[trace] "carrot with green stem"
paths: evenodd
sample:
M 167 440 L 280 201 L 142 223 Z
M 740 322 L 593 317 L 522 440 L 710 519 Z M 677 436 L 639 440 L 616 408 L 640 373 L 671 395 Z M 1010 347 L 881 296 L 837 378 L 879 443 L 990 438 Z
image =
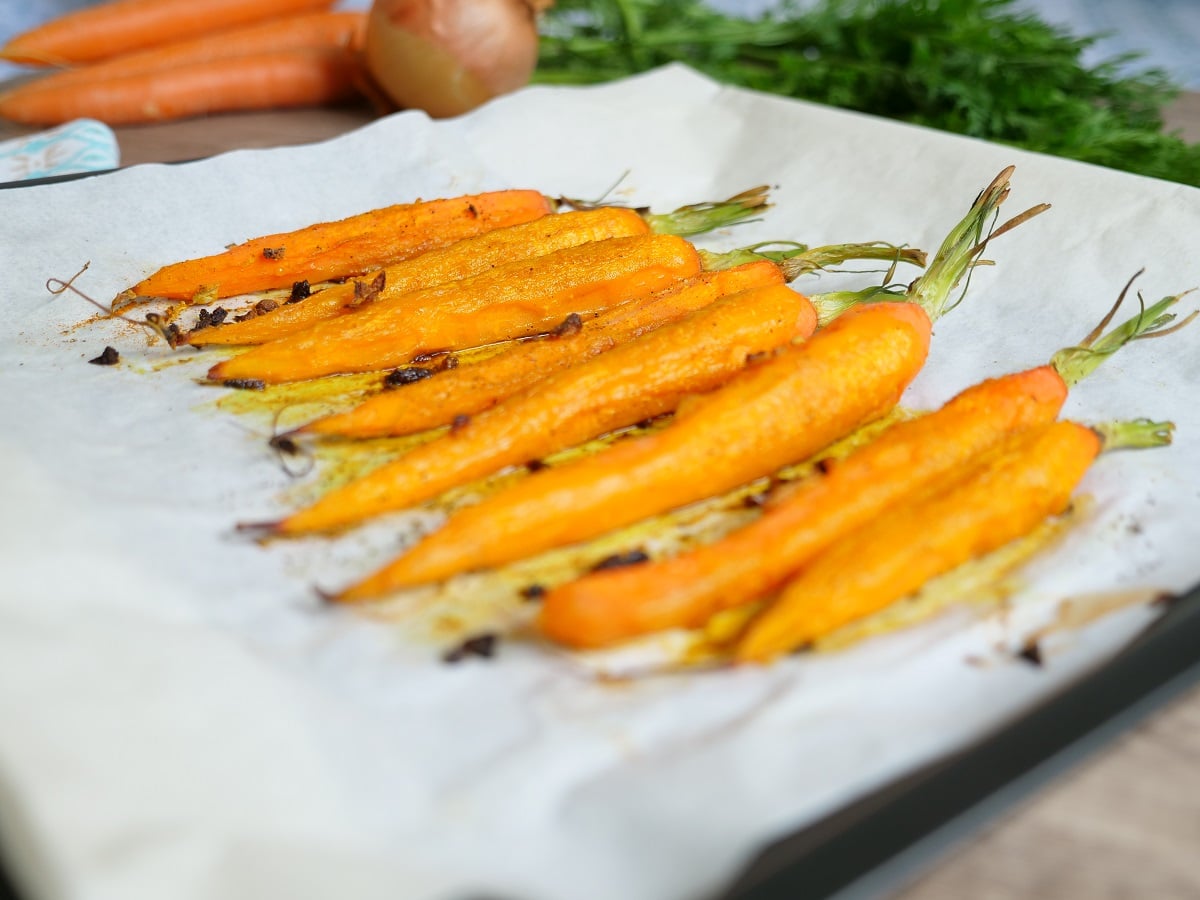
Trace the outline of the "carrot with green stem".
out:
M 750 360 L 783 346 L 798 336 L 808 336 L 816 326 L 816 313 L 806 298 L 781 283 L 728 296 L 686 317 L 552 376 L 454 428 L 448 435 L 421 445 L 268 528 L 273 534 L 293 534 L 343 527 L 386 512 L 403 509 L 513 465 L 521 465 L 611 431 L 675 409 L 685 395 L 712 389 L 744 368 Z
M 190 38 L 203 33 L 215 32 L 281 16 L 331 8 L 335 0 L 261 0 L 252 4 L 239 0 L 110 0 L 62 15 L 12 38 L 0 50 L 0 59 L 23 64 L 65 66 L 94 62 L 176 40 Z
M 114 306 L 158 297 L 206 302 L 256 291 L 291 287 L 298 282 L 315 283 L 363 274 L 498 228 L 529 222 L 554 212 L 560 202 L 533 190 L 511 189 L 464 196 L 391 205 L 332 222 L 317 223 L 294 231 L 263 236 L 232 247 L 221 253 L 168 265 L 117 296 Z M 768 189 L 762 185 L 721 201 L 690 205 L 670 213 L 657 214 L 634 209 L 652 233 L 673 233 L 683 237 L 742 221 L 768 209 Z
M 719 611 L 761 599 L 829 547 L 879 517 L 897 503 L 923 491 L 1016 431 L 1049 423 L 1057 417 L 1069 390 L 1121 347 L 1134 340 L 1168 333 L 1173 316 L 1167 311 L 1182 295 L 1167 297 L 1103 336 L 1102 332 L 1130 289 L 1127 284 L 1107 316 L 1079 345 L 1059 350 L 1048 365 L 987 380 L 966 389 L 936 411 L 891 426 L 874 441 L 772 496 L 762 517 L 710 544 L 672 558 L 633 567 L 595 572 L 549 590 L 539 612 L 539 629 L 551 639 L 576 648 L 604 647 L 635 636 L 668 629 L 698 627 Z
M 537 473 L 451 516 L 445 525 L 396 560 L 333 598 L 342 601 L 367 600 L 400 588 L 438 581 L 472 569 L 490 568 L 576 542 L 737 487 L 809 455 L 889 411 L 925 362 L 933 321 L 948 305 L 951 292 L 985 245 L 984 227 L 1008 192 L 1009 169 L 1002 172 L 976 200 L 964 221 L 952 232 L 927 270 L 909 289 L 921 302 L 876 302 L 849 310 L 801 345 L 788 348 L 707 395 L 694 398 L 663 431 L 617 445 L 588 458 Z
M 820 638 L 841 626 L 878 611 L 919 589 L 930 579 L 1026 535 L 1044 520 L 1065 511 L 1077 486 L 1101 450 L 1169 444 L 1172 425 L 1140 420 L 1094 429 L 1069 421 L 1046 423 L 1016 432 L 994 449 L 967 462 L 958 477 L 939 490 L 920 495 L 877 518 L 815 558 L 749 624 L 733 650 L 736 662 L 765 663 Z

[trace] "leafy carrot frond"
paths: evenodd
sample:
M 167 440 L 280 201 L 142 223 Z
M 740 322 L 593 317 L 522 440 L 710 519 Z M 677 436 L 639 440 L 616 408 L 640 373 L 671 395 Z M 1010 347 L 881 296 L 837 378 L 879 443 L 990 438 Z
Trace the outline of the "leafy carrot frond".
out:
M 751 221 L 771 206 L 768 199 L 769 185 L 760 185 L 720 201 L 708 201 L 682 206 L 669 213 L 652 213 L 649 208 L 641 207 L 636 209 L 654 233 L 690 236 L 730 225 Z M 561 205 L 578 210 L 595 209 L 604 206 L 625 206 L 621 204 L 562 197 L 557 202 Z
M 909 286 L 908 299 L 922 307 L 933 321 L 961 302 L 961 297 L 951 302 L 951 296 L 962 280 L 976 264 L 990 241 L 1049 208 L 1049 204 L 1040 204 L 1027 210 L 999 226 L 988 228 L 988 223 L 995 221 L 998 209 L 1009 195 L 1009 182 L 1015 167 L 1009 165 L 978 195 L 967 214 L 948 234 L 923 275 Z
M 1129 420 L 1118 420 L 1092 425 L 1092 430 L 1101 436 L 1104 451 L 1124 449 L 1139 449 L 1171 445 L 1175 426 L 1173 422 L 1159 422 L 1144 418 Z
M 1167 311 L 1190 291 L 1166 297 L 1147 308 L 1140 292 L 1138 296 L 1140 306 L 1139 313 L 1106 333 L 1102 333 L 1123 301 L 1132 283 L 1142 273 L 1138 272 L 1125 286 L 1114 305 L 1099 325 L 1079 345 L 1060 349 L 1051 359 L 1051 364 L 1069 386 L 1073 386 L 1088 376 L 1110 356 L 1122 347 L 1135 340 L 1164 336 L 1180 329 L 1196 318 L 1200 311 L 1194 312 L 1183 320 L 1172 325 L 1178 316 Z

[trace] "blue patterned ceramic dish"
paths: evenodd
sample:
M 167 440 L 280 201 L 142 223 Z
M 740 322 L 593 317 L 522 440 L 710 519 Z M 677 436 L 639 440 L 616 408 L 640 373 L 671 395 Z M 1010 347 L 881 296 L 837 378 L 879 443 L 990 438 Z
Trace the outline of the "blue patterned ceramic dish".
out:
M 119 165 L 119 148 L 113 131 L 106 124 L 90 119 L 78 119 L 49 130 L 21 137 L 0 143 L 0 183 L 111 169 Z

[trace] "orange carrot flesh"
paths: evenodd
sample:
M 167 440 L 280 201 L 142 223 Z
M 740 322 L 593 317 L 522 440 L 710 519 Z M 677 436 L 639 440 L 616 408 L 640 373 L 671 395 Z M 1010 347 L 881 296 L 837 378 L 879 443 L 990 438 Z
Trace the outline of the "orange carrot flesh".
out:
M 701 261 L 696 249 L 685 240 L 669 235 L 646 234 L 591 242 L 528 260 L 513 261 L 476 276 L 369 304 L 353 314 L 318 323 L 301 332 L 263 344 L 214 366 L 207 375 L 211 380 L 250 379 L 271 383 L 309 379 L 331 374 L 373 371 L 403 364 L 424 353 L 470 348 L 547 331 L 572 312 L 589 316 L 620 303 L 652 293 L 670 283 L 700 273 Z
M 635 300 L 605 312 L 583 325 L 577 333 L 517 344 L 478 363 L 463 365 L 396 389 L 377 394 L 351 410 L 319 419 L 299 429 L 299 433 L 360 438 L 403 435 L 449 424 L 459 415 L 475 415 L 568 367 L 589 359 L 665 324 L 673 322 L 724 297 L 759 287 L 783 284 L 783 276 L 776 264 L 764 261 L 701 274 L 652 295 L 642 303 Z
M 810 334 L 816 325 L 816 312 L 806 298 L 782 284 L 728 296 L 677 323 L 666 325 L 587 362 L 574 366 L 485 412 L 445 436 L 425 444 L 319 500 L 316 504 L 283 520 L 275 530 L 287 534 L 345 526 L 385 512 L 406 508 L 511 465 L 522 464 L 610 431 L 674 409 L 686 394 L 711 390 L 744 368 L 748 359 Z
M 938 410 L 892 426 L 871 443 L 786 491 L 759 519 L 713 543 L 660 562 L 596 572 L 548 591 L 539 610 L 539 628 L 551 639 L 576 648 L 596 648 L 659 630 L 699 627 L 716 612 L 762 598 L 825 549 L 874 520 L 893 504 L 925 489 L 1015 431 L 1054 421 L 1067 396 L 1067 386 L 1051 365 L 988 380 L 962 392 Z
M 146 73 L 136 73 L 47 87 L 5 99 L 3 116 L 27 124 L 57 124 L 81 117 L 95 118 L 112 125 L 142 124 L 224 112 L 325 105 L 354 97 L 360 65 L 357 55 L 347 49 L 325 49 L 284 50 L 190 63 Z
M 0 96 L 0 116 L 12 118 L 8 110 L 25 95 L 44 89 L 83 84 L 117 76 L 143 74 L 181 65 L 247 55 L 257 55 L 267 51 L 312 48 L 353 48 L 361 46 L 367 14 L 354 11 L 306 12 L 176 41 L 125 54 L 94 64 L 58 71 L 16 86 Z
M 631 209 L 605 208 L 595 210 L 546 215 L 532 221 L 491 230 L 383 268 L 385 287 L 372 301 L 379 303 L 406 293 L 478 275 L 510 261 L 531 258 L 597 240 L 649 233 L 649 226 L 639 214 Z M 203 329 L 190 335 L 187 341 L 194 346 L 259 344 L 302 331 L 315 323 L 354 312 L 356 300 L 354 283 L 331 286 L 295 303 L 287 303 L 266 314 L 239 322 Z
M 880 518 L 814 560 L 750 624 L 734 649 L 739 662 L 766 662 L 824 636 L 840 626 L 880 610 L 920 588 L 928 580 L 1028 533 L 1045 519 L 1066 509 L 1073 491 L 1101 449 L 1101 438 L 1089 428 L 1070 422 L 1057 422 L 1024 431 L 973 466 L 969 465 L 963 478 L 945 489 L 917 499 Z
M 531 221 L 554 211 L 551 202 L 538 191 L 519 189 L 392 205 L 336 221 L 315 224 L 290 232 L 272 234 L 247 241 L 221 253 L 166 266 L 124 292 L 122 297 L 157 297 L 188 300 L 203 288 L 215 299 L 255 291 L 292 286 L 297 281 L 319 282 L 354 275 L 415 256 L 500 227 Z
M 927 356 L 932 323 L 921 307 L 907 303 L 878 303 L 851 310 L 802 344 L 749 371 L 694 402 L 663 431 L 608 448 L 595 456 L 537 473 L 452 516 L 443 527 L 390 564 L 343 592 L 337 600 L 365 600 L 404 587 L 439 581 L 469 570 L 493 567 L 596 536 L 610 530 L 729 490 L 813 453 L 892 408 Z
M 173 41 L 286 15 L 330 8 L 335 0 L 261 0 L 251 3 L 240 0 L 112 0 L 60 16 L 13 38 L 0 51 L 0 58 L 23 64 L 61 66 L 93 62 Z

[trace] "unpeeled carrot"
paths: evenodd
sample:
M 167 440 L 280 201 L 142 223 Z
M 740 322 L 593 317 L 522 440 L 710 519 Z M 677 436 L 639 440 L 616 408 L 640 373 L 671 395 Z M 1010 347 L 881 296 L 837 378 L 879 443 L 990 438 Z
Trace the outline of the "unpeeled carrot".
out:
M 601 647 L 643 634 L 675 628 L 697 628 L 717 612 L 761 598 L 830 545 L 876 518 L 896 500 L 921 490 L 1012 431 L 1053 421 L 1067 396 L 1066 385 L 1052 367 L 1045 367 L 986 381 L 958 395 L 938 411 L 894 425 L 868 445 L 799 484 L 789 497 L 772 503 L 761 518 L 715 542 L 673 558 L 632 567 L 595 572 L 552 589 L 544 596 L 538 619 L 540 630 L 553 640 L 577 648 Z
M 382 513 L 411 506 L 511 465 L 523 464 L 613 430 L 675 409 L 686 394 L 711 390 L 745 368 L 747 361 L 811 333 L 816 326 L 816 312 L 806 298 L 784 285 L 778 284 L 729 296 L 686 317 L 550 377 L 461 425 L 442 438 L 423 444 L 361 478 L 322 497 L 317 503 L 284 519 L 270 531 L 281 535 L 342 527 Z
M 400 365 L 428 352 L 461 349 L 546 332 L 572 313 L 588 316 L 701 272 L 701 260 L 695 248 L 684 239 L 670 235 L 648 234 L 590 242 L 529 260 L 514 261 L 473 277 L 367 304 L 353 314 L 318 323 L 301 332 L 263 344 L 212 367 L 207 375 L 212 381 L 251 380 L 273 383 L 313 378 L 328 374 L 373 371 Z
M 248 240 L 218 254 L 179 262 L 164 267 L 120 294 L 113 306 L 139 298 L 190 299 L 199 292 L 214 300 L 253 291 L 293 286 L 298 281 L 316 282 L 355 275 L 500 227 L 530 221 L 554 211 L 552 202 L 536 190 L 510 189 L 448 198 L 396 204 L 330 222 L 316 223 L 294 231 L 272 234 Z
M 650 227 L 641 215 L 627 208 L 606 208 L 542 216 L 531 221 L 490 230 L 383 268 L 384 288 L 370 301 L 377 304 L 413 291 L 467 278 L 516 260 L 528 259 L 591 241 L 649 233 Z M 296 302 L 284 304 L 269 312 L 243 321 L 202 329 L 187 336 L 192 346 L 259 344 L 302 331 L 313 324 L 353 312 L 362 299 L 354 282 L 350 282 L 324 289 Z M 379 274 L 370 272 L 363 278 L 369 283 Z
M 724 492 L 805 457 L 891 409 L 926 358 L 931 330 L 930 318 L 919 305 L 908 303 L 879 303 L 850 310 L 800 346 L 785 349 L 776 358 L 746 372 L 710 394 L 696 398 L 665 430 L 617 445 L 591 457 L 537 473 L 451 516 L 445 525 L 396 560 L 336 597 L 340 601 L 365 600 L 404 587 L 442 580 L 468 570 L 489 568 L 588 538 L 656 514 Z
M 334 0 L 188 0 L 112 0 L 63 15 L 12 38 L 0 50 L 0 58 L 23 64 L 65 66 L 98 61 L 154 46 L 272 18 L 308 11 L 327 9 L 334 5 Z
M 719 298 L 755 288 L 784 283 L 779 267 L 764 260 L 728 269 L 704 272 L 638 301 L 634 300 L 600 314 L 593 320 L 581 323 L 577 331 L 519 343 L 479 362 L 456 367 L 371 397 L 348 412 L 329 415 L 299 428 L 293 433 L 358 438 L 408 434 L 452 423 L 457 417 L 481 412 L 568 367 L 573 366 L 715 302 Z
M 0 95 L 0 115 L 7 118 L 32 117 L 37 115 L 36 100 L 31 95 L 45 89 L 93 83 L 114 77 L 149 73 L 187 64 L 247 55 L 258 55 L 268 51 L 313 48 L 360 48 L 367 14 L 355 11 L 322 11 L 298 13 L 218 32 L 179 40 L 126 54 L 93 64 L 59 71 L 19 84 Z M 43 113 L 44 120 L 51 113 Z
M 895 508 L 814 559 L 749 625 L 733 653 L 739 662 L 767 662 L 912 593 L 930 579 L 1024 535 L 1048 517 L 1065 511 L 1072 493 L 1103 446 L 1100 436 L 1092 429 L 1072 422 L 1056 422 L 1018 432 L 987 458 L 967 467 L 967 474 L 944 489 Z
M 304 48 L 273 51 L 187 63 L 162 69 L 50 86 L 6 97 L 1 103 L 4 117 L 27 124 L 57 124 L 85 116 L 114 125 L 140 124 L 232 111 L 314 106 L 345 101 L 354 96 L 361 64 L 357 54 L 345 48 Z

